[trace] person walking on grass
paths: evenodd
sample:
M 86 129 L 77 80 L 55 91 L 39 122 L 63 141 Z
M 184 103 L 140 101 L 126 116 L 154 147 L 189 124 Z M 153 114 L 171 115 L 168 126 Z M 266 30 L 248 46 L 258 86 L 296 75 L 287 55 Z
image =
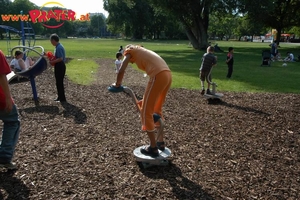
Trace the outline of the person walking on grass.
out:
M 159 150 L 164 151 L 165 147 L 164 137 L 162 133 L 159 137 L 157 142 L 154 134 L 159 125 L 154 123 L 153 114 L 156 113 L 163 119 L 162 108 L 166 98 L 168 92 L 171 85 L 172 79 L 171 72 L 166 62 L 156 53 L 141 46 L 131 44 L 126 46 L 124 53 L 124 58 L 119 71 L 116 82 L 113 86 L 117 88 L 121 86 L 124 74 L 129 62 L 136 63 L 137 67 L 142 70 L 145 71 L 150 78 L 143 97 L 141 109 L 141 116 L 142 130 L 146 132 L 149 138 L 150 142 L 149 146 L 141 149 L 141 153 L 153 157 L 159 156 Z
M 211 72 L 212 67 L 216 65 L 217 61 L 217 59 L 215 55 L 214 54 L 214 47 L 210 46 L 207 49 L 207 53 L 204 54 L 202 58 L 202 63 L 200 69 L 200 78 L 202 90 L 201 93 L 203 95 L 205 94 L 205 90 L 204 81 L 206 80 L 208 85 L 207 89 L 206 94 L 211 94 L 210 89 L 211 75 L 210 71 Z
M 66 67 L 65 63 L 66 59 L 65 54 L 65 50 L 63 46 L 59 41 L 59 36 L 56 34 L 52 34 L 50 37 L 50 41 L 53 46 L 55 46 L 54 54 L 55 58 L 55 59 L 50 61 L 50 63 L 53 67 L 54 64 L 54 73 L 55 75 L 57 92 L 58 96 L 55 100 L 55 101 L 66 102 L 65 92 L 64 87 L 64 80 L 66 71 Z
M 16 105 L 15 105 L 11 96 L 7 79 L 6 75 L 10 73 L 11 70 L 2 51 L 0 49 L 0 108 L 0 118 L 3 122 L 2 138 L 0 141 L 0 168 L 15 169 L 17 168 L 16 164 L 12 162 L 13 156 L 14 156 L 15 148 L 19 138 L 20 124 L 18 112 Z
M 231 78 L 233 71 L 233 62 L 234 64 L 233 54 L 234 50 L 233 47 L 229 47 L 227 56 L 226 61 L 228 68 L 227 78 Z

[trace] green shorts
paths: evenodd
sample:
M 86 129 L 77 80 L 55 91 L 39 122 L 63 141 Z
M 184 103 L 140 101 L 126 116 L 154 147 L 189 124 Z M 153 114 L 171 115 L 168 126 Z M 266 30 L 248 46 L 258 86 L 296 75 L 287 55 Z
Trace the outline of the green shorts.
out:
M 201 81 L 205 81 L 205 79 L 208 83 L 208 79 L 211 83 L 212 78 L 210 72 L 210 70 L 201 70 L 200 73 L 200 79 Z

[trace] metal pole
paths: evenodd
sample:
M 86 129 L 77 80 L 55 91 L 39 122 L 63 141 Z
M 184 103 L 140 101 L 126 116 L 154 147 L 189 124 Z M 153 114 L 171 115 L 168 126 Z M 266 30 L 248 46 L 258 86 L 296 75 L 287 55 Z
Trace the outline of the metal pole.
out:
M 32 86 L 33 97 L 34 101 L 36 101 L 37 103 L 38 99 L 37 92 L 36 88 L 35 79 L 32 75 L 30 78 L 31 88 Z
M 21 33 L 22 45 L 25 46 L 25 35 L 24 24 L 23 20 L 20 20 L 21 26 Z M 24 52 L 23 60 L 26 60 L 26 55 Z M 20 14 L 23 15 L 23 11 L 21 9 Z M 23 48 L 23 53 L 25 50 L 25 48 Z
M 24 22 L 21 20 L 20 19 L 21 25 L 21 31 L 22 45 L 25 46 L 25 35 L 24 26 Z M 23 15 L 23 11 L 20 11 L 20 14 Z M 23 51 L 25 51 L 24 49 Z

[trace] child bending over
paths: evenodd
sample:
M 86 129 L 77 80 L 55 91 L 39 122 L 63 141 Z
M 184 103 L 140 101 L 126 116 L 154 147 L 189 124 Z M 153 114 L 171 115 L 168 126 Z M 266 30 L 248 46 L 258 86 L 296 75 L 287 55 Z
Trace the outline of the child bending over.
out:
M 164 103 L 172 81 L 171 71 L 166 63 L 159 55 L 152 51 L 147 49 L 140 46 L 130 44 L 126 46 L 124 53 L 124 58 L 121 67 L 117 76 L 117 80 L 113 87 L 120 87 L 124 74 L 129 62 L 136 63 L 137 67 L 143 71 L 145 71 L 150 78 L 143 97 L 141 109 L 141 116 L 142 130 L 147 132 L 149 138 L 150 144 L 148 147 L 141 149 L 141 153 L 147 155 L 154 157 L 160 156 L 158 150 L 159 148 L 162 152 L 165 148 L 164 137 L 161 133 L 157 142 L 156 139 L 155 134 L 158 124 L 154 124 L 153 114 L 155 113 L 161 116 L 163 120 L 162 107 Z

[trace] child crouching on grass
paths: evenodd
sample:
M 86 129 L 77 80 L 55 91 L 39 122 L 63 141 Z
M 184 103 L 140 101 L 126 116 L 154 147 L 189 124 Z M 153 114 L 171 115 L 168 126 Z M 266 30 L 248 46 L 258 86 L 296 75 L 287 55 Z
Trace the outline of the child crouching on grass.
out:
M 217 61 L 216 55 L 215 57 L 214 54 L 214 47 L 210 46 L 207 49 L 207 53 L 204 54 L 202 58 L 202 63 L 200 69 L 200 77 L 202 89 L 201 94 L 204 95 L 205 93 L 204 81 L 206 80 L 208 85 L 207 89 L 206 94 L 211 94 L 210 89 L 211 76 L 210 72 L 213 66 L 216 65 Z

